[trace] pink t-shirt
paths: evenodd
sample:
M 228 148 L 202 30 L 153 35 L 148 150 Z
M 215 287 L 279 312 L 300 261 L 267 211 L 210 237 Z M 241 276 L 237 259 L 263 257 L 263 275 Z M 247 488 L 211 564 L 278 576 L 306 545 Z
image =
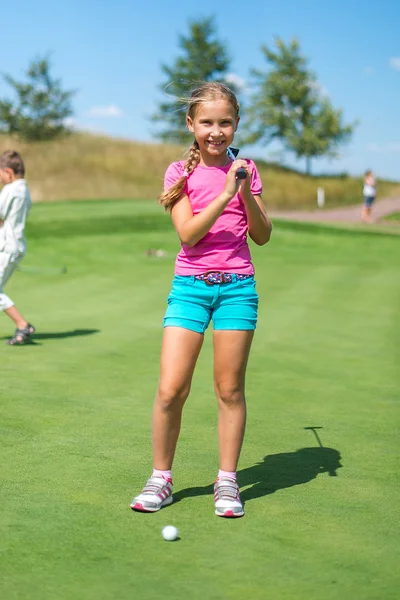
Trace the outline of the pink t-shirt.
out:
M 244 204 L 239 194 L 235 195 L 206 235 L 193 247 L 189 247 L 183 244 L 176 258 L 175 269 L 175 275 L 196 275 L 212 270 L 241 274 L 254 274 L 254 269 L 247 240 L 247 218 Z M 200 212 L 224 190 L 226 175 L 231 165 L 223 167 L 209 167 L 198 165 L 188 177 L 184 191 L 188 196 L 194 216 Z M 183 174 L 185 161 L 171 163 L 166 172 L 164 180 L 164 188 L 169 189 Z M 247 160 L 252 169 L 250 187 L 252 195 L 260 195 L 262 191 L 262 183 L 256 167 L 253 161 Z

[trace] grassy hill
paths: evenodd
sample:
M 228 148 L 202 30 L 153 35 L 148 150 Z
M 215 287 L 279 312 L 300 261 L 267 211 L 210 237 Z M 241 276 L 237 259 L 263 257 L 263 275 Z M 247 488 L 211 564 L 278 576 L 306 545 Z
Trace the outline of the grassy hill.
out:
M 24 143 L 5 135 L 0 135 L 0 152 L 12 148 L 21 152 L 25 161 L 28 180 L 34 202 L 44 201 L 121 198 L 155 200 L 162 189 L 164 172 L 170 162 L 185 158 L 185 148 L 179 146 L 136 142 L 85 133 L 76 133 L 60 140 L 49 142 Z M 316 205 L 317 187 L 325 188 L 326 203 L 328 207 L 360 203 L 362 184 L 361 178 L 342 176 L 320 177 L 307 176 L 281 166 L 257 160 L 264 187 L 264 197 L 269 209 L 310 208 Z M 379 196 L 400 195 L 400 187 L 398 183 L 379 180 Z

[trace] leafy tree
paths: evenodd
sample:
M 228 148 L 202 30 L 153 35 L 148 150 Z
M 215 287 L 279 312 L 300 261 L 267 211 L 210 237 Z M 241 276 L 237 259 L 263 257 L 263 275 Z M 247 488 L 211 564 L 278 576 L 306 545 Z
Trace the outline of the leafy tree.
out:
M 191 137 L 186 128 L 185 119 L 186 107 L 180 99 L 187 98 L 193 88 L 206 81 L 225 81 L 230 62 L 227 51 L 222 43 L 217 40 L 212 18 L 208 18 L 190 22 L 190 32 L 188 36 L 179 35 L 179 46 L 183 51 L 183 55 L 176 59 L 175 63 L 171 66 L 164 64 L 160 65 L 166 77 L 166 82 L 159 87 L 169 99 L 160 103 L 157 113 L 152 116 L 153 122 L 161 122 L 165 124 L 164 130 L 155 134 L 156 137 L 164 141 L 180 143 L 185 142 Z M 233 88 L 233 83 L 228 84 Z
M 287 45 L 278 37 L 276 43 L 277 51 L 273 52 L 264 45 L 261 49 L 271 68 L 267 73 L 252 69 L 251 73 L 254 79 L 253 87 L 255 91 L 251 96 L 247 113 L 245 126 L 247 143 L 259 143 L 266 145 L 274 140 L 281 140 L 285 149 L 295 153 L 297 158 L 306 158 L 306 172 L 311 173 L 311 159 L 322 156 L 334 157 L 338 155 L 338 147 L 349 140 L 356 123 L 344 125 L 342 121 L 342 109 L 335 110 L 328 98 L 324 96 L 313 71 L 308 69 L 307 60 L 301 55 L 298 41 L 294 39 Z
M 29 141 L 38 141 L 52 139 L 69 130 L 65 123 L 65 119 L 73 114 L 71 99 L 75 92 L 62 90 L 60 80 L 53 78 L 50 74 L 49 58 L 43 58 L 32 62 L 26 72 L 27 82 L 18 82 L 9 75 L 3 75 L 4 80 L 15 90 L 16 102 L 6 99 L 0 101 L 0 129 L 11 134 L 16 134 L 22 139 Z

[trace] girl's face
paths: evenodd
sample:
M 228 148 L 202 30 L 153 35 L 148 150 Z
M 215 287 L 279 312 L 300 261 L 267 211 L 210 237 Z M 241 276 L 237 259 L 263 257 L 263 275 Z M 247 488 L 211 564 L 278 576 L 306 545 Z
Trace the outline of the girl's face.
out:
M 195 138 L 198 143 L 202 162 L 218 166 L 223 166 L 226 162 L 226 150 L 231 144 L 239 122 L 239 119 L 233 106 L 225 99 L 219 99 L 199 104 L 196 108 L 194 119 L 187 115 L 187 128 L 194 134 Z

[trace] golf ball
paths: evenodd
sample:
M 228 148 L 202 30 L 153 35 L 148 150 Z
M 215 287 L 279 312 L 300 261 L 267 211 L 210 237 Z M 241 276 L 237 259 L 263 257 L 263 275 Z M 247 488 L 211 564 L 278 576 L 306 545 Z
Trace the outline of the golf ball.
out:
M 167 541 L 173 541 L 177 539 L 178 535 L 178 531 L 176 527 L 171 525 L 169 526 L 165 526 L 162 530 L 162 534 L 163 538 Z

